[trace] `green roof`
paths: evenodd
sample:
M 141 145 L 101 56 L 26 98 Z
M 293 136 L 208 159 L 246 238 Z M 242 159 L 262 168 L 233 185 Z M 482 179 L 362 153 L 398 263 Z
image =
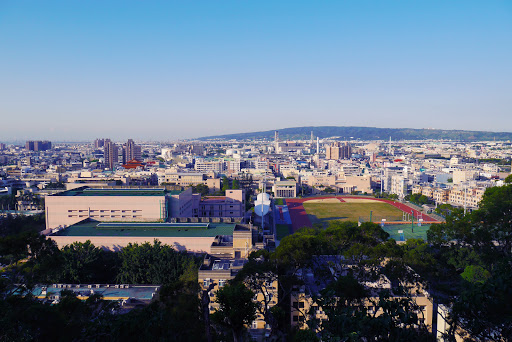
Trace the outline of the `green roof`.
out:
M 55 196 L 163 196 L 167 194 L 174 195 L 180 194 L 183 191 L 168 191 L 163 188 L 108 188 L 104 189 L 100 188 L 94 188 L 82 187 L 66 191 L 55 194 Z
M 68 227 L 54 234 L 58 236 L 89 236 L 93 237 L 100 236 L 155 237 L 214 237 L 218 235 L 232 235 L 236 224 L 208 223 L 172 223 L 150 222 L 107 222 L 90 221 L 86 220 Z

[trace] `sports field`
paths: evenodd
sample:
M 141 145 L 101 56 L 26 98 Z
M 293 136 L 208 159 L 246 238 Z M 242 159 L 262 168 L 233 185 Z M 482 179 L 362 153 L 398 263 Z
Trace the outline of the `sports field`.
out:
M 372 222 L 378 222 L 382 218 L 387 218 L 387 221 L 400 219 L 403 214 L 401 210 L 387 203 L 368 200 L 353 200 L 342 202 L 330 200 L 328 201 L 307 201 L 303 203 L 305 209 L 309 219 L 312 224 L 320 223 L 325 227 L 327 227 L 329 222 L 334 220 L 351 221 L 357 222 L 360 217 L 369 218 L 371 211 L 372 213 Z
M 389 234 L 391 239 L 392 238 L 397 241 L 401 241 L 401 235 L 398 231 L 403 231 L 403 236 L 405 240 L 412 239 L 412 238 L 419 239 L 427 240 L 427 232 L 431 225 L 426 225 L 418 226 L 416 222 L 411 228 L 411 223 L 407 224 L 391 225 L 386 225 L 382 228 Z

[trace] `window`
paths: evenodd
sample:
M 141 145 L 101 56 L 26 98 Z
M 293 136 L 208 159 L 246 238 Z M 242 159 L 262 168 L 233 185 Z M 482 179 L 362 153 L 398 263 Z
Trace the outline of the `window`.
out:
M 225 281 L 227 280 L 221 279 L 219 281 L 219 287 L 223 287 L 225 285 Z
M 298 322 L 299 318 L 298 316 L 293 316 L 293 322 Z
M 299 308 L 304 308 L 305 304 L 304 302 L 299 302 Z
M 293 302 L 292 305 L 293 308 L 298 309 L 298 302 Z

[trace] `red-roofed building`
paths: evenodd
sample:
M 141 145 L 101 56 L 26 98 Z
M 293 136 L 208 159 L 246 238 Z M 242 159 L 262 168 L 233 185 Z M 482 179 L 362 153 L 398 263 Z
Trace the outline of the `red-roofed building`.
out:
M 135 159 L 132 159 L 122 166 L 126 169 L 135 169 L 139 167 L 144 168 L 145 166 L 145 164 Z

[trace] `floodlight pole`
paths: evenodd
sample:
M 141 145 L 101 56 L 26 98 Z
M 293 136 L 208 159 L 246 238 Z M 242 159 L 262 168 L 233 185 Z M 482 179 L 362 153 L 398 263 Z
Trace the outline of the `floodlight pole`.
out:
M 412 215 L 411 228 L 412 233 L 414 233 L 414 210 L 411 210 Z

